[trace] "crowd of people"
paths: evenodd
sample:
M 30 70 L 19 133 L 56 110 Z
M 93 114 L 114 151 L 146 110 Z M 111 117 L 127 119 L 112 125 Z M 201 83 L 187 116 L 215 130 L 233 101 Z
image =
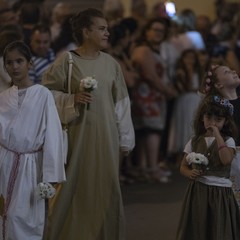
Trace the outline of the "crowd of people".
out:
M 180 172 L 191 180 L 185 197 L 177 239 L 195 239 L 200 221 L 205 228 L 199 239 L 203 239 L 211 232 L 212 240 L 232 233 L 236 240 L 240 235 L 235 227 L 240 224 L 240 216 L 237 209 L 240 205 L 239 150 L 239 136 L 235 137 L 234 133 L 239 132 L 239 112 L 240 37 L 238 29 L 240 4 L 215 1 L 216 17 L 213 21 L 206 15 L 197 15 L 190 7 L 170 17 L 162 1 L 154 6 L 149 15 L 145 0 L 132 1 L 130 16 L 124 17 L 124 8 L 120 3 L 111 8 L 106 3 L 101 11 L 94 8 L 74 11 L 69 3 L 59 2 L 50 12 L 45 9 L 42 1 L 18 1 L 14 4 L 0 3 L 0 98 L 6 105 L 0 105 L 0 228 L 3 239 L 43 239 L 124 240 L 124 214 L 120 186 L 138 181 L 149 183 L 168 183 L 172 178 L 171 164 L 180 166 Z M 227 219 L 231 216 L 230 222 L 215 222 L 215 226 L 227 226 L 228 232 L 218 232 L 209 228 L 205 219 L 212 219 L 213 215 L 206 213 L 209 206 L 206 199 L 210 197 L 213 202 L 217 202 L 216 192 L 220 192 L 223 202 L 219 202 L 218 209 L 224 208 L 224 215 L 219 210 L 216 218 Z M 186 158 L 193 151 L 206 155 L 211 154 L 208 172 L 191 167 Z M 39 183 L 49 184 L 57 190 L 53 198 L 35 196 L 35 189 Z M 196 223 L 194 216 L 200 213 L 193 206 L 200 204 L 197 195 L 192 195 L 193 190 L 205 198 L 204 211 Z M 68 150 L 66 159 L 62 130 L 63 125 L 67 129 Z M 35 122 L 29 120 L 34 113 Z M 36 218 L 36 211 L 42 212 Z M 35 231 L 29 231 L 34 226 Z M 193 231 L 188 231 L 189 225 Z M 24 205 L 21 199 L 26 200 Z

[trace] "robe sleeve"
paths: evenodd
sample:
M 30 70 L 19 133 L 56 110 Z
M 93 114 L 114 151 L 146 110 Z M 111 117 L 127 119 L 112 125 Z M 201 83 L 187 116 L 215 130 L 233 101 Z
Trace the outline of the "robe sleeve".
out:
M 117 65 L 116 81 L 115 82 L 113 93 L 115 104 L 115 108 L 116 122 L 118 129 L 119 136 L 120 148 L 123 152 L 131 152 L 135 145 L 135 137 L 133 125 L 131 115 L 130 99 L 129 98 L 125 81 L 123 74 L 121 70 L 120 65 Z
M 42 182 L 62 182 L 66 180 L 64 167 L 64 163 L 65 159 L 64 156 L 63 137 L 62 128 L 54 101 L 52 94 L 49 91 L 48 97 L 45 108 L 45 121 L 46 127 L 44 143 L 43 148 L 43 173 Z
M 48 70 L 47 70 L 43 76 L 42 84 L 48 88 L 49 89 L 50 89 L 53 95 L 59 116 L 61 123 L 66 124 L 70 123 L 73 120 L 79 116 L 79 113 L 77 108 L 75 108 L 74 101 L 74 94 L 68 94 L 67 84 L 68 85 L 67 79 L 68 67 L 69 67 L 68 62 L 68 55 L 65 53 L 58 57 Z

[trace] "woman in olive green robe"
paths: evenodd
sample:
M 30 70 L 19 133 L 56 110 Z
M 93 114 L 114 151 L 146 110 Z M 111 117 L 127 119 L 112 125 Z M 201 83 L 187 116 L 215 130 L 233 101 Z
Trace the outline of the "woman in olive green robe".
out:
M 107 23 L 101 12 L 95 9 L 88 9 L 75 15 L 71 21 L 74 35 L 80 47 L 71 52 L 73 60 L 71 83 L 71 94 L 67 94 L 67 77 L 69 65 L 69 58 L 67 53 L 63 53 L 46 73 L 43 79 L 43 84 L 53 91 L 58 108 L 60 118 L 64 115 L 73 119 L 68 124 L 68 153 L 66 169 L 67 182 L 63 184 L 53 204 L 50 204 L 48 226 L 46 239 L 57 240 L 124 240 L 124 220 L 123 207 L 118 176 L 119 172 L 119 152 L 121 151 L 125 154 L 129 153 L 134 147 L 134 133 L 130 111 L 130 104 L 127 90 L 120 66 L 111 56 L 101 51 L 108 46 L 108 39 L 109 35 Z M 80 80 L 87 77 L 94 77 L 97 82 L 97 87 L 85 95 L 81 94 Z M 88 104 L 82 104 L 83 99 L 87 99 Z

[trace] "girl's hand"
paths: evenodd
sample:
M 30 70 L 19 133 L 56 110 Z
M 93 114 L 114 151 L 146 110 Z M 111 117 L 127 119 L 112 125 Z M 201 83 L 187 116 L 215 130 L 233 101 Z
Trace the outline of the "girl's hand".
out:
M 218 127 L 214 126 L 216 125 L 212 125 L 210 126 L 209 126 L 207 130 L 209 130 L 210 131 L 212 136 L 216 138 L 221 135 L 220 131 L 219 131 Z
M 189 176 L 188 176 L 191 180 L 195 180 L 196 178 L 201 176 L 202 175 L 202 171 L 201 170 L 193 169 L 189 171 Z
M 83 104 L 89 103 L 93 100 L 92 99 L 91 93 L 87 92 L 78 92 L 80 93 L 76 93 L 74 96 L 74 100 L 75 104 L 80 104 L 78 103 Z

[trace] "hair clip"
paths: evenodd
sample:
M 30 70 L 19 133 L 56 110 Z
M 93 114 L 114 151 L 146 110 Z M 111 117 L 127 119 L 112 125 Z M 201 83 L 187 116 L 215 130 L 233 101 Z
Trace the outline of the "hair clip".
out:
M 233 116 L 234 109 L 233 105 L 230 103 L 228 99 L 225 99 L 218 96 L 213 96 L 213 98 L 214 102 L 218 103 L 228 109 L 228 110 L 231 116 L 232 114 Z

